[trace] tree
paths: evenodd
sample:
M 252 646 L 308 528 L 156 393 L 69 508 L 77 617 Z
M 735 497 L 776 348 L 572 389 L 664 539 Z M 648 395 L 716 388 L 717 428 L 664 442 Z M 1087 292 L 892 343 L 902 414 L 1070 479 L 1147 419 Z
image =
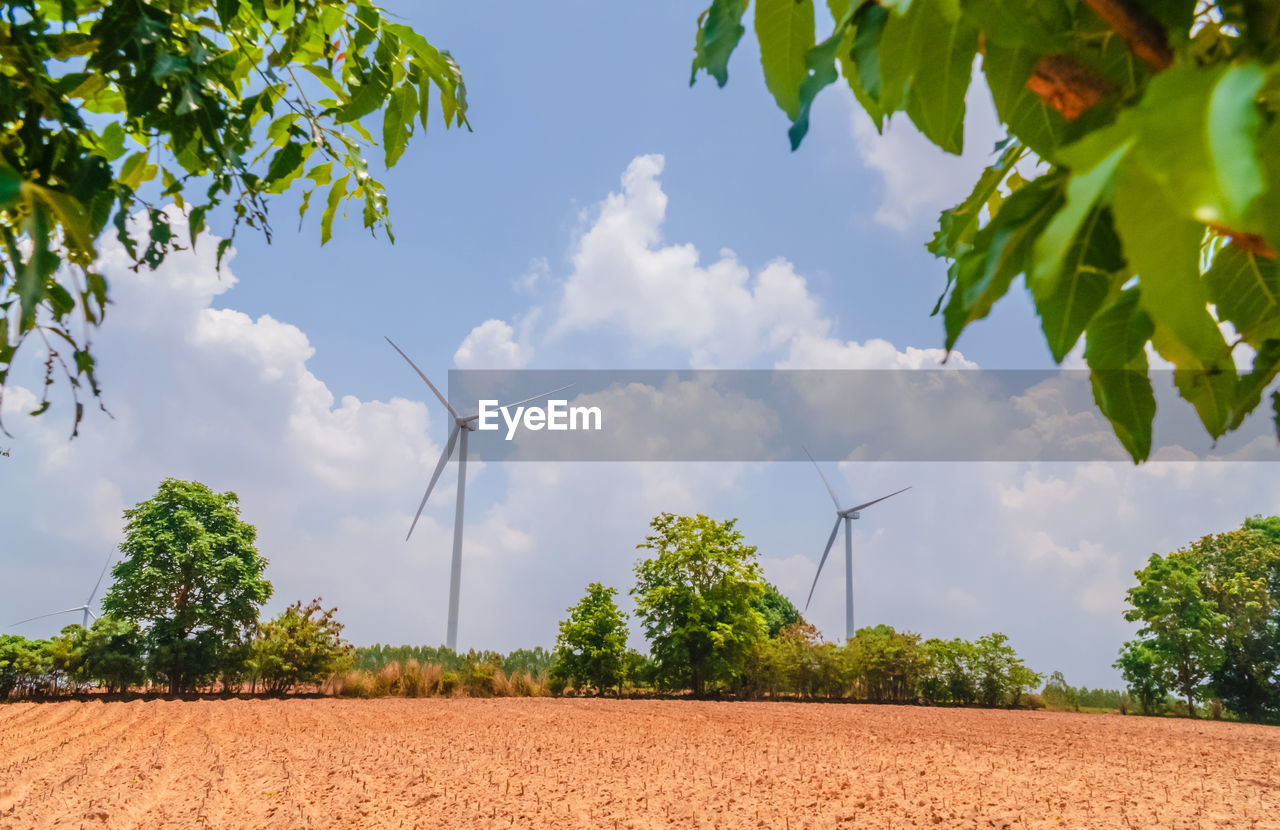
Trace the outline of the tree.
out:
M 1027 668 L 1010 645 L 1008 636 L 998 632 L 982 636 L 975 641 L 971 665 L 976 676 L 976 686 L 980 702 L 987 706 L 995 706 L 1004 703 L 1016 707 L 1022 693 L 1040 682 L 1041 676 Z
M 106 613 L 141 625 L 145 630 L 149 662 L 154 673 L 167 679 L 170 695 L 188 691 L 217 671 L 219 654 L 229 646 L 242 642 L 251 634 L 258 620 L 258 608 L 271 596 L 272 586 L 262 575 L 267 563 L 255 548 L 256 529 L 240 519 L 239 498 L 232 492 L 216 493 L 200 482 L 164 479 L 154 497 L 126 511 L 125 539 L 119 548 L 126 556 L 111 569 L 115 580 L 102 601 Z
M 977 699 L 977 686 L 971 669 L 977 656 L 973 643 L 957 638 L 948 641 L 935 638 L 924 641 L 924 679 L 922 683 L 922 690 L 927 698 L 936 702 L 945 701 L 962 704 L 971 704 Z
M 317 598 L 304 607 L 298 600 L 275 618 L 261 625 L 250 646 L 251 660 L 257 676 L 263 681 L 264 690 L 271 694 L 285 694 L 299 685 L 316 684 L 353 662 L 353 649 L 341 636 L 343 625 L 335 619 L 336 608 L 324 609 Z
M 742 673 L 749 652 L 766 634 L 764 616 L 753 606 L 764 594 L 755 547 L 745 544 L 743 535 L 735 529 L 736 520 L 715 521 L 704 515 L 684 516 L 662 513 L 651 522 L 654 533 L 636 548 L 650 550 L 654 556 L 636 563 L 637 584 L 631 591 L 661 679 L 703 695 L 707 682 L 730 681 Z
M 775 585 L 765 581 L 763 594 L 753 602 L 753 607 L 760 612 L 764 619 L 768 637 L 776 638 L 783 629 L 801 620 L 799 612 L 791 601 L 781 593 Z
M 1280 521 L 1274 517 L 1270 520 L 1254 517 L 1237 530 L 1203 537 L 1183 552 L 1198 572 L 1201 591 L 1223 618 L 1216 639 L 1222 657 L 1210 677 L 1214 692 L 1229 707 L 1252 721 L 1280 717 L 1280 541 L 1268 532 L 1268 521 Z
M 1180 692 L 1187 703 L 1190 717 L 1195 717 L 1194 701 L 1200 694 L 1202 685 L 1219 665 L 1222 654 L 1218 639 L 1227 618 L 1217 611 L 1212 600 L 1204 596 L 1200 584 L 1200 575 L 1191 557 L 1181 551 L 1165 557 L 1153 553 L 1145 568 L 1134 573 L 1139 583 L 1128 590 L 1127 595 L 1131 608 L 1125 615 L 1126 620 L 1143 623 L 1138 635 L 1146 639 L 1142 642 L 1158 660 L 1161 668 L 1170 678 L 1170 684 Z
M 1167 695 L 1168 684 L 1166 667 L 1160 655 L 1147 644 L 1140 641 L 1131 641 L 1124 644 L 1114 667 L 1120 670 L 1133 696 L 1137 698 L 1143 714 L 1151 715 L 1157 713 L 1157 708 Z
M 926 667 L 925 656 L 921 648 L 921 636 L 911 632 L 898 632 L 890 626 L 884 624 L 859 629 L 847 643 L 848 658 L 862 698 L 876 702 L 903 702 L 915 700 L 920 679 Z
M 754 22 L 767 87 L 792 123 L 789 134 L 793 151 L 806 134 L 815 95 L 843 75 L 857 103 L 880 129 L 888 117 L 902 111 L 929 140 L 951 154 L 962 150 L 965 101 L 975 59 L 1008 136 L 968 197 L 942 215 L 928 250 L 949 262 L 947 283 L 933 313 L 941 312 L 948 351 L 968 325 L 985 317 L 1021 275 L 1037 309 L 1051 355 L 1060 363 L 1083 335 L 1095 400 L 1135 462 L 1149 456 L 1155 401 L 1148 373 L 1147 344 L 1176 366 L 1175 384 L 1213 438 L 1239 427 L 1280 369 L 1280 281 L 1273 253 L 1280 248 L 1280 15 L 1270 0 L 1231 3 L 1129 0 L 991 2 L 987 0 L 827 0 L 834 25 L 829 37 L 816 42 L 813 0 L 756 0 Z M 691 82 L 703 70 L 725 85 L 730 55 L 746 30 L 741 22 L 749 0 L 714 0 L 699 20 Z M 1231 353 L 1246 346 L 1256 350 L 1251 372 L 1238 374 Z M 1240 338 L 1228 344 L 1218 323 L 1230 322 Z
M 47 347 L 45 398 L 35 412 L 45 412 L 55 366 L 65 377 L 75 401 L 75 431 L 82 414 L 82 382 L 96 398 L 100 395 L 94 358 L 82 329 L 102 322 L 110 287 L 95 266 L 97 240 L 110 224 L 136 267 L 156 267 L 172 252 L 195 243 L 208 218 L 226 215 L 232 227 L 216 250 L 219 263 L 242 223 L 271 237 L 267 203 L 297 183 L 303 186 L 300 212 L 304 217 L 314 194 L 324 206 L 320 222 L 321 244 L 327 243 L 338 207 L 360 202 L 364 227 L 390 231 L 385 187 L 369 174 L 365 148 L 376 143 L 363 121 L 380 112 L 383 160 L 388 169 L 398 161 L 418 122 L 427 129 L 430 90 L 434 86 L 445 127 L 467 124 L 465 85 L 453 58 L 367 0 L 310 0 L 289 4 L 265 0 L 12 0 L 0 25 L 5 54 L 0 93 L 0 297 L 0 393 L 20 348 L 33 335 Z M 165 203 L 186 214 L 190 239 L 178 238 Z
M 48 641 L 30 640 L 21 636 L 0 634 L 0 700 L 6 699 L 10 694 L 27 695 L 34 693 L 42 686 L 51 667 L 48 655 Z
M 627 651 L 626 615 L 619 610 L 614 600 L 617 592 L 598 583 L 590 583 L 583 599 L 567 610 L 569 616 L 561 622 L 554 650 L 553 675 L 578 689 L 593 688 L 599 693 L 616 686 L 620 693 L 623 676 L 623 659 Z

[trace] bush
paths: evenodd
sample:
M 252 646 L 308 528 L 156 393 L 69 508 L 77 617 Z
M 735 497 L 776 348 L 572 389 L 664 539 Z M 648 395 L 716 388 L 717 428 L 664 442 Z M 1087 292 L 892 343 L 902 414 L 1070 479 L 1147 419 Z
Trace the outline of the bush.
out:
M 304 607 L 300 601 L 290 606 L 276 618 L 260 626 L 257 634 L 250 644 L 251 662 L 266 691 L 275 694 L 284 694 L 299 685 L 313 684 L 351 664 L 352 658 L 351 647 L 341 638 L 342 624 L 335 619 L 336 608 L 324 610 L 317 598 Z

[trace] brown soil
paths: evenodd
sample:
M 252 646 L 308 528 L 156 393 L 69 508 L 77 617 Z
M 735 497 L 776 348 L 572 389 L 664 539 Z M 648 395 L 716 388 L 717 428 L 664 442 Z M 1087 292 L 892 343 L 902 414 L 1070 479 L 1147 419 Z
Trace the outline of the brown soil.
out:
M 1280 828 L 1280 729 L 1224 723 L 1132 717 L 854 705 L 526 699 L 470 700 L 388 699 L 19 704 L 0 706 L 0 828 L 84 827 L 347 828 L 449 827 L 626 828 L 670 827 L 871 828 L 943 827 L 1200 828 Z

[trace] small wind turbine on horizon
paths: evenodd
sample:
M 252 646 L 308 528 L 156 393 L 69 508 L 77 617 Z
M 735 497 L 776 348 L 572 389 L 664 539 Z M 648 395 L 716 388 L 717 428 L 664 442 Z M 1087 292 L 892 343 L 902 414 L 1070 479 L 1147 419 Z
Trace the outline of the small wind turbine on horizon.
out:
M 10 628 L 40 619 L 78 611 L 83 612 L 82 626 L 88 629 L 90 622 L 90 616 L 97 620 L 97 615 L 91 611 L 92 604 L 103 579 L 111 563 L 112 554 L 109 554 L 100 575 L 84 605 L 31 617 L 12 624 Z
M 815 460 L 806 448 L 802 448 L 821 478 L 836 507 L 836 520 L 817 569 L 805 607 L 807 613 L 818 579 L 843 522 L 845 529 L 845 557 L 846 639 L 853 638 L 855 633 L 854 620 L 853 568 L 852 552 L 851 525 L 852 520 L 860 518 L 860 511 L 912 488 L 910 486 L 873 500 L 846 509 L 842 508 L 836 494 Z
M 460 587 L 460 578 L 465 492 L 468 433 L 475 430 L 479 414 L 461 416 L 419 367 L 388 337 L 383 337 L 409 364 L 448 411 L 454 422 L 445 447 L 436 465 L 406 537 L 406 543 L 412 534 L 428 499 L 454 449 L 458 444 L 458 478 L 450 577 L 450 586 L 446 646 L 456 653 Z M 569 388 L 566 386 L 500 407 L 500 410 L 530 402 Z

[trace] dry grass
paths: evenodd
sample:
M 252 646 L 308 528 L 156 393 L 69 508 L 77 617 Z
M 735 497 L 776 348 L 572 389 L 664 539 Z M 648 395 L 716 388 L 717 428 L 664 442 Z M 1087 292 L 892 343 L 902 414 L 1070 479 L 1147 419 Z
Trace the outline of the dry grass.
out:
M 402 664 L 392 661 L 377 672 L 353 671 L 335 675 L 321 688 L 324 692 L 340 697 L 370 698 L 389 697 L 423 698 L 428 697 L 539 697 L 549 695 L 545 676 L 535 677 L 526 672 L 518 671 L 509 676 L 499 667 L 487 665 L 474 666 L 461 674 L 446 670 L 437 663 L 423 663 L 410 659 Z

